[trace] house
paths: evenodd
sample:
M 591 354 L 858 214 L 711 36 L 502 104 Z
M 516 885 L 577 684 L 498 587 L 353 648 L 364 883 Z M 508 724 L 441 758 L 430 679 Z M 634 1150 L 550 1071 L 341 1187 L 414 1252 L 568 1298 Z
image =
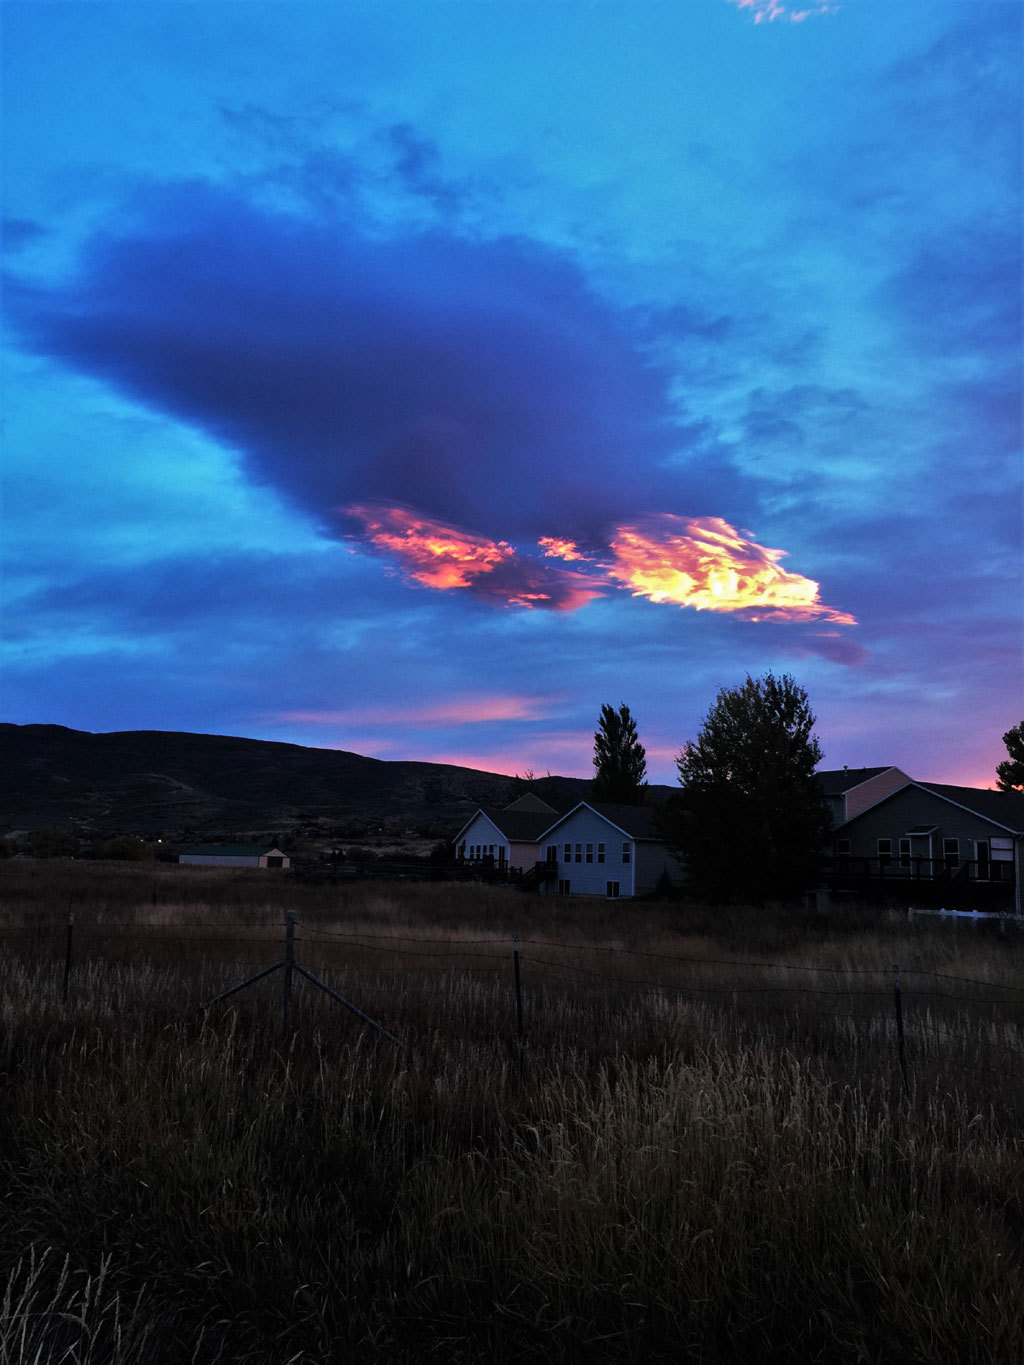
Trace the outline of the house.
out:
M 944 893 L 960 889 L 976 900 L 1012 902 L 1017 913 L 1021 912 L 1021 866 L 1024 841 L 1024 794 L 908 780 L 904 785 L 850 817 L 833 831 L 832 881 L 835 885 L 860 886 L 885 882 L 894 890 L 902 883 L 918 896 L 929 883 Z
M 908 775 L 895 767 L 853 768 L 845 767 L 839 770 L 823 770 L 816 773 L 816 777 L 823 791 L 832 814 L 834 826 L 841 824 L 911 781 Z
M 656 813 L 653 807 L 583 802 L 551 825 L 542 836 L 542 859 L 551 872 L 541 888 L 547 893 L 597 895 L 613 898 L 638 896 L 654 891 L 664 879 L 677 880 L 680 874 L 679 865 L 660 838 L 656 825 Z
M 530 792 L 503 808 L 480 808 L 455 836 L 454 843 L 457 858 L 462 862 L 478 863 L 513 872 L 525 873 L 533 869 L 540 856 L 540 837 L 558 815 L 555 809 Z
M 226 844 L 222 845 L 199 845 L 189 848 L 179 855 L 179 864 L 208 867 L 219 866 L 242 868 L 286 868 L 290 866 L 290 858 L 278 848 L 264 844 Z

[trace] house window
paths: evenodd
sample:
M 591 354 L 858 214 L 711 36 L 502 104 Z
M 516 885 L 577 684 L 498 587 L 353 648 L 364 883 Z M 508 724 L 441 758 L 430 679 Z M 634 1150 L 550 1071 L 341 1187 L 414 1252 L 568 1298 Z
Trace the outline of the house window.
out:
M 976 840 L 975 845 L 975 855 L 976 861 L 975 874 L 978 880 L 988 880 L 990 876 L 989 844 L 987 840 Z
M 618 898 L 620 893 L 620 883 L 617 881 L 608 881 L 606 884 L 606 898 Z
M 877 858 L 880 871 L 890 865 L 892 860 L 892 840 L 889 838 L 879 838 L 877 841 Z
M 959 838 L 943 838 L 943 856 L 945 867 L 950 870 L 957 868 L 960 863 Z
M 629 841 L 623 841 L 622 846 L 622 855 L 621 860 L 623 864 L 629 864 L 631 860 L 631 845 Z
M 851 851 L 851 842 L 849 838 L 837 838 L 834 842 L 835 853 L 837 857 L 848 859 Z
M 593 843 L 586 843 L 586 863 L 593 863 L 594 859 L 594 847 Z
M 569 843 L 565 843 L 563 847 L 563 861 L 569 864 L 572 860 L 572 845 Z
M 575 843 L 575 863 L 581 863 L 583 859 L 582 848 L 582 843 Z
M 603 842 L 597 844 L 597 860 L 598 864 L 603 864 L 605 861 L 605 845 Z
M 567 879 L 559 879 L 558 886 L 558 894 L 566 896 L 570 894 L 570 881 Z
M 912 865 L 911 854 L 911 841 L 909 837 L 901 837 L 898 842 L 899 856 L 899 866 L 904 869 L 910 869 Z
M 558 861 L 558 845 L 549 845 L 546 850 L 546 861 L 548 865 L 555 865 Z

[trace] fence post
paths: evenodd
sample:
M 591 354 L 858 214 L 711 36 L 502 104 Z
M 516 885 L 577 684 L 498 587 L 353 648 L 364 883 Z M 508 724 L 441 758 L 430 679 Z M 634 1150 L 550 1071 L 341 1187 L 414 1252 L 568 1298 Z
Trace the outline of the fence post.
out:
M 900 979 L 898 964 L 893 964 L 894 982 L 894 997 L 899 1060 L 904 1089 L 908 1090 L 905 1051 L 905 1041 Z
M 514 975 L 516 999 L 518 1037 L 522 1039 L 524 1032 L 520 965 L 519 942 L 518 936 L 514 936 L 513 941 Z
M 69 994 L 69 985 L 72 963 L 72 955 L 74 912 L 69 909 L 66 936 L 66 946 L 62 995 L 62 1000 L 66 1004 Z
M 284 1032 L 286 1037 L 290 1030 L 291 1020 L 291 1008 L 292 976 L 294 964 L 294 926 L 295 918 L 294 913 L 290 908 L 286 913 L 286 929 L 285 952 L 283 967 L 282 1018 Z

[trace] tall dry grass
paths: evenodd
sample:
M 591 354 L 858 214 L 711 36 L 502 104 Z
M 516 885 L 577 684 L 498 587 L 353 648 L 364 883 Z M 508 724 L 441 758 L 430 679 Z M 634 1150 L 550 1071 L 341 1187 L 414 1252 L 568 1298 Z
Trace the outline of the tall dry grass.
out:
M 0 868 L 1 1259 L 7 1270 L 0 1360 L 181 1362 L 468 1361 L 1015 1361 L 1024 1337 L 1024 1055 L 1020 940 L 879 915 L 832 920 L 779 912 L 767 918 L 656 906 L 563 903 L 462 886 L 308 888 L 239 873 L 180 876 L 178 869 L 40 868 Z M 280 974 L 206 1014 L 195 1006 L 280 953 L 284 907 L 298 911 L 298 957 L 406 1042 L 399 1052 L 306 983 L 297 989 L 294 1035 L 280 1033 Z M 906 987 L 907 1088 L 897 1065 L 889 961 L 914 972 Z M 76 959 L 68 1002 L 62 1002 L 62 919 L 76 905 Z M 526 1036 L 517 1038 L 509 946 L 521 934 Z

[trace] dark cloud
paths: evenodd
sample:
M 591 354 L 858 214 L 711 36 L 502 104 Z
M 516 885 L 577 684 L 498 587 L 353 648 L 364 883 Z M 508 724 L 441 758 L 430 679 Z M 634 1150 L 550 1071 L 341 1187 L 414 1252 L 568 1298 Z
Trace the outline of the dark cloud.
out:
M 2 240 L 5 249 L 17 250 L 45 235 L 47 230 L 40 224 L 34 221 L 10 217 L 4 217 L 2 225 Z
M 314 224 L 265 212 L 206 187 L 192 186 L 154 194 L 131 208 L 125 230 L 97 236 L 84 252 L 76 280 L 45 287 L 9 284 L 9 309 L 30 347 L 103 378 L 133 398 L 196 425 L 240 452 L 252 477 L 273 486 L 334 530 L 338 511 L 353 501 L 399 502 L 494 537 L 535 539 L 543 533 L 598 538 L 625 513 L 669 506 L 707 511 L 723 505 L 720 473 L 711 470 L 699 480 L 663 470 L 682 445 L 663 374 L 640 353 L 623 320 L 591 295 L 577 270 L 552 252 L 520 239 L 474 242 L 436 235 L 369 240 L 340 222 Z M 429 163 L 429 149 L 405 139 L 410 172 Z

